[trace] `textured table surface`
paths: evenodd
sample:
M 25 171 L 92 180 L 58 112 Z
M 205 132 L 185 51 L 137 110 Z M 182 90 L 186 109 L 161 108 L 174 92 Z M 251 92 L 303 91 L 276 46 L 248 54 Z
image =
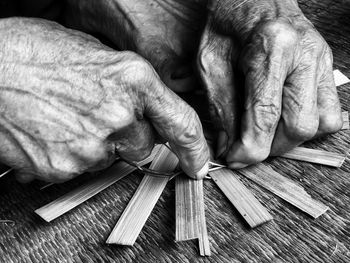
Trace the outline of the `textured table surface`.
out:
M 274 220 L 252 231 L 212 181 L 205 181 L 205 195 L 206 215 L 211 244 L 212 254 L 210 258 L 199 258 L 197 245 L 194 241 L 175 243 L 175 207 L 174 183 L 170 182 L 133 247 L 108 246 L 104 242 L 142 179 L 140 175 L 136 173 L 124 179 L 53 222 L 47 223 L 33 213 L 35 209 L 44 205 L 77 186 L 85 178 L 79 178 L 65 184 L 52 186 L 43 191 L 39 191 L 39 183 L 35 182 L 28 185 L 20 185 L 10 176 L 0 179 L 0 219 L 12 219 L 16 224 L 0 224 L 0 262 L 7 262 L 192 262 L 350 262 L 350 162 L 348 158 L 340 169 L 276 158 L 267 162 L 277 171 L 303 186 L 311 196 L 329 206 L 330 210 L 324 215 L 315 220 L 246 179 L 241 178 L 244 183 L 267 208 L 274 217 Z M 301 8 L 333 48 L 335 67 L 350 77 L 350 1 L 342 0 L 321 0 L 300 1 Z M 342 153 L 349 153 L 350 131 L 343 131 L 306 145 L 310 147 Z M 350 111 L 350 84 L 338 87 L 343 109 Z

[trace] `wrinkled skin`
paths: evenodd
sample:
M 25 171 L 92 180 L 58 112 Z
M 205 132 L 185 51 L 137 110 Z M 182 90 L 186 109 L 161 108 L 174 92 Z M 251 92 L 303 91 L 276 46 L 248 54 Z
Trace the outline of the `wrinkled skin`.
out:
M 201 0 L 150 0 L 146 1 L 136 0 L 116 0 L 108 1 L 104 0 L 100 1 L 88 0 L 73 0 L 67 2 L 67 8 L 68 12 L 64 15 L 66 24 L 71 27 L 89 32 L 99 33 L 110 40 L 118 47 L 123 50 L 131 50 L 137 52 L 151 63 L 166 85 L 171 89 L 177 92 L 181 92 L 190 90 L 194 88 L 196 83 L 196 79 L 192 65 L 195 61 L 195 55 L 200 35 L 200 31 L 204 14 L 205 1 Z
M 117 52 L 105 46 L 93 37 L 77 31 L 67 29 L 55 23 L 40 19 L 10 18 L 0 20 L 0 113 L 0 159 L 8 165 L 16 169 L 18 180 L 25 182 L 35 178 L 56 182 L 64 181 L 84 172 L 99 170 L 109 166 L 117 155 L 130 160 L 141 160 L 150 154 L 157 136 L 169 142 L 179 158 L 183 170 L 189 175 L 195 178 L 202 178 L 207 172 L 208 149 L 203 135 L 202 128 L 197 115 L 189 106 L 163 84 L 149 63 L 139 56 L 130 52 Z
M 234 1 L 229 0 L 219 1 L 212 0 L 209 4 L 209 14 L 207 24 L 202 36 L 198 58 L 198 66 L 204 85 L 208 92 L 211 112 L 216 123 L 222 130 L 219 134 L 217 155 L 225 158 L 230 168 L 239 168 L 262 161 L 270 155 L 279 155 L 312 138 L 338 131 L 342 125 L 341 112 L 332 72 L 332 54 L 328 45 L 312 25 L 304 16 L 294 0 Z
M 207 93 L 214 122 L 219 130 L 217 156 L 225 157 L 231 168 L 240 168 L 263 160 L 269 155 L 278 155 L 309 139 L 337 131 L 342 125 L 339 102 L 332 75 L 332 57 L 330 49 L 308 20 L 303 15 L 294 0 L 234 1 L 230 0 L 220 1 L 213 1 L 208 2 L 208 13 L 206 25 L 201 37 L 197 60 L 198 70 Z M 67 6 L 60 9 L 53 4 L 40 10 L 51 10 L 49 14 L 32 14 L 53 19 L 59 14 L 69 26 L 85 31 L 102 34 L 120 48 L 136 51 L 150 61 L 166 84 L 174 90 L 181 91 L 191 88 L 193 76 L 189 66 L 194 55 L 199 30 L 201 26 L 202 8 L 206 1 L 191 1 L 191 6 L 185 1 L 149 1 L 147 5 L 138 0 L 126 1 L 115 0 L 92 1 L 66 1 Z M 175 4 L 178 8 L 164 8 Z M 49 0 L 40 0 L 44 3 Z
M 304 16 L 294 0 L 235 1 L 231 0 L 190 1 L 193 6 L 198 5 L 194 10 L 201 13 L 201 6 L 208 5 L 207 23 L 201 37 L 197 61 L 197 68 L 208 96 L 212 118 L 216 127 L 220 130 L 218 138 L 217 156 L 225 158 L 231 168 L 241 168 L 261 161 L 270 155 L 279 155 L 312 138 L 335 132 L 341 128 L 342 122 L 339 102 L 332 75 L 332 56 L 330 48 L 312 25 Z M 183 13 L 180 20 L 170 9 L 162 8 L 176 2 L 178 6 L 185 6 L 181 0 L 155 1 L 148 2 L 136 0 L 130 1 L 114 0 L 101 3 L 103 11 L 96 17 L 103 17 L 106 13 L 105 6 L 112 8 L 102 26 L 99 19 L 91 19 L 92 28 L 113 40 L 120 47 L 130 49 L 132 47 L 150 61 L 160 73 L 166 57 L 172 57 L 166 52 L 153 52 L 160 46 L 170 47 L 173 42 L 172 50 L 180 50 L 174 53 L 191 56 L 192 44 L 197 42 L 195 33 L 191 35 L 183 26 L 184 17 L 196 28 L 200 28 L 199 20 L 185 8 L 175 10 Z M 88 4 L 83 5 L 77 0 L 71 3 L 87 13 L 97 15 Z M 171 89 L 181 90 L 170 83 L 169 79 L 160 74 Z M 170 73 L 169 67 L 163 67 Z M 155 38 L 157 44 L 152 43 Z

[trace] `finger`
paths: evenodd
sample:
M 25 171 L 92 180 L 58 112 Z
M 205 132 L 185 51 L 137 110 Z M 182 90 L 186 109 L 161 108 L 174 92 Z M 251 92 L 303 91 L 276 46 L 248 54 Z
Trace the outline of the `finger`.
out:
M 135 161 L 139 161 L 145 159 L 151 152 L 153 148 L 155 142 L 154 129 L 148 121 L 144 119 L 136 120 L 130 125 L 124 129 L 112 134 L 108 138 L 108 140 L 113 142 L 115 146 L 115 150 L 119 156 L 125 159 Z
M 203 33 L 197 58 L 197 65 L 203 85 L 207 93 L 209 104 L 209 110 L 216 129 L 220 131 L 218 135 L 216 157 L 219 158 L 224 155 L 237 137 L 239 132 L 237 130 L 239 121 L 238 114 L 240 104 L 239 103 L 238 92 L 236 87 L 235 78 L 235 70 L 231 62 L 233 54 L 237 48 L 233 40 L 229 37 L 223 36 L 216 33 L 212 30 L 209 21 Z
M 287 23 L 270 23 L 261 28 L 260 33 L 254 36 L 251 43 L 247 48 L 242 59 L 242 66 L 245 76 L 245 103 L 243 116 L 241 124 L 241 134 L 240 139 L 235 142 L 228 153 L 226 160 L 231 168 L 236 169 L 244 167 L 250 164 L 259 162 L 267 158 L 270 152 L 271 146 L 281 113 L 283 84 L 293 55 L 296 44 L 296 34 Z
M 202 127 L 198 117 L 194 110 L 161 82 L 156 75 L 152 82 L 152 90 L 145 96 L 144 101 L 145 109 L 144 113 L 149 119 L 159 135 L 169 142 L 172 148 L 178 157 L 182 168 L 186 174 L 196 179 L 202 179 L 208 173 L 209 150 L 203 134 Z
M 317 96 L 318 72 L 316 53 L 311 51 L 302 60 L 302 61 L 289 77 L 286 79 L 283 95 L 283 108 L 282 117 L 277 130 L 270 155 L 279 155 L 294 148 L 303 142 L 311 139 L 316 134 L 319 124 L 319 118 L 317 104 Z
M 320 64 L 319 72 L 325 72 L 321 77 L 318 87 L 317 96 L 317 102 L 319 114 L 319 125 L 316 137 L 336 132 L 341 129 L 343 120 L 341 114 L 341 108 L 337 91 L 334 80 L 333 69 L 333 61 L 331 51 L 329 47 L 327 46 L 323 60 Z

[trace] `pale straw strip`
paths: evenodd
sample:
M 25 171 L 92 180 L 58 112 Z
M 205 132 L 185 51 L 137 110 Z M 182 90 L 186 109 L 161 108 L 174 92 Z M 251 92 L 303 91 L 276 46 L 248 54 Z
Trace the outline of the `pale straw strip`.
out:
M 256 183 L 261 186 L 270 191 L 314 218 L 317 218 L 328 210 L 328 207 L 318 201 L 314 200 L 303 188 L 289 179 L 285 177 L 278 173 L 268 166 L 263 164 L 260 164 L 238 170 L 238 172 Z
M 348 130 L 350 129 L 349 120 L 349 113 L 347 111 L 343 111 L 345 112 L 342 112 L 343 125 L 341 130 Z
M 304 161 L 312 163 L 320 164 L 335 167 L 341 167 L 343 163 L 345 160 L 346 156 L 342 154 L 324 151 L 322 150 L 313 149 L 301 147 L 297 147 L 292 150 L 288 152 L 283 154 L 281 157 L 300 161 Z
M 176 179 L 176 231 L 175 236 L 177 241 L 185 241 L 193 239 L 198 239 L 199 245 L 199 251 L 201 256 L 209 256 L 211 255 L 209 242 L 205 218 L 203 188 L 203 180 L 194 180 L 184 176 L 178 176 Z
M 271 215 L 266 209 L 254 196 L 244 185 L 237 177 L 236 173 L 229 169 L 225 168 L 211 172 L 210 171 L 210 175 L 214 181 L 230 201 L 248 224 L 252 228 L 256 227 L 269 221 L 273 219 Z
M 147 220 L 166 185 L 169 180 L 167 177 L 158 177 L 150 175 L 145 175 L 134 195 L 121 216 L 106 242 L 106 243 L 110 244 L 127 245 L 132 246 L 135 242 L 138 236 Z M 162 172 L 172 172 L 178 164 L 178 159 L 167 147 L 163 145 L 155 157 L 150 167 L 150 169 Z
M 120 161 L 105 171 L 103 175 L 96 177 L 92 180 L 82 185 L 70 192 L 66 194 L 46 205 L 34 211 L 46 221 L 49 222 L 53 220 L 74 208 L 100 192 L 137 169 L 135 167 L 130 165 L 122 161 Z M 158 145 L 154 147 L 154 148 L 150 156 L 137 164 L 141 166 L 146 164 L 152 161 L 155 155 L 160 149 Z

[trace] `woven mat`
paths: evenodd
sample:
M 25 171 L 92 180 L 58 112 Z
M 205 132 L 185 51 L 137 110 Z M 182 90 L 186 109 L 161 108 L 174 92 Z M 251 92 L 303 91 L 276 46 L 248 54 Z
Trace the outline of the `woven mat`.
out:
M 105 241 L 141 180 L 141 175 L 136 173 L 120 181 L 65 215 L 50 223 L 43 222 L 33 211 L 65 193 L 87 179 L 83 177 L 61 185 L 55 185 L 43 191 L 39 190 L 40 182 L 34 182 L 28 185 L 20 185 L 10 176 L 0 179 L 0 219 L 14 220 L 16 224 L 0 224 L 0 262 L 192 262 L 335 262 L 350 262 L 350 163 L 347 158 L 342 168 L 338 169 L 277 158 L 267 161 L 275 169 L 285 176 L 299 183 L 316 199 L 329 206 L 330 210 L 326 214 L 315 220 L 246 179 L 241 178 L 244 183 L 267 208 L 274 217 L 273 221 L 252 230 L 245 224 L 238 213 L 211 180 L 205 182 L 205 194 L 206 214 L 212 252 L 212 256 L 208 258 L 199 257 L 196 241 L 174 243 L 175 222 L 174 217 L 174 183 L 170 182 L 163 194 L 133 247 L 107 246 Z M 306 14 L 325 37 L 334 51 L 335 67 L 350 77 L 350 1 L 301 1 L 301 6 Z M 306 146 L 342 153 L 349 152 L 350 131 L 343 131 L 323 139 L 310 143 Z M 350 110 L 349 106 L 350 84 L 339 87 L 343 110 Z

